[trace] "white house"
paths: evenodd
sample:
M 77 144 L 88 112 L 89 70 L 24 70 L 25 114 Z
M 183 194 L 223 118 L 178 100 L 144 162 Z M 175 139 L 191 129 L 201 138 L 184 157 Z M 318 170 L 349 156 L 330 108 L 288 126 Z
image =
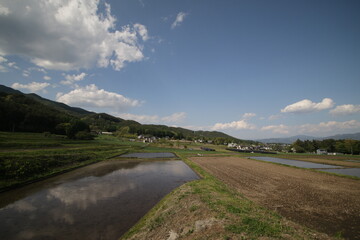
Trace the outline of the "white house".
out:
M 326 155 L 327 154 L 327 150 L 323 149 L 317 149 L 316 152 L 318 155 L 321 155 L 325 154 Z

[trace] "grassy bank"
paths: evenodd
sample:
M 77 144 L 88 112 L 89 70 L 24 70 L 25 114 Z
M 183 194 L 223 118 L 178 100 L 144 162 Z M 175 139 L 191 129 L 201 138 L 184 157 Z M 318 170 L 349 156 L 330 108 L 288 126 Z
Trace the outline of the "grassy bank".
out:
M 141 150 L 145 145 L 141 143 L 124 142 L 119 139 L 109 136 L 100 136 L 93 140 L 85 141 L 71 140 L 67 139 L 62 136 L 38 133 L 16 133 L 0 132 L 0 191 L 6 189 L 50 176 L 99 161 L 128 152 Z
M 314 232 L 288 221 L 274 213 L 263 208 L 248 200 L 205 171 L 187 158 L 188 153 L 176 153 L 193 169 L 202 176 L 201 180 L 190 182 L 173 191 L 157 205 L 131 229 L 120 239 L 234 239 L 330 239 L 326 235 Z

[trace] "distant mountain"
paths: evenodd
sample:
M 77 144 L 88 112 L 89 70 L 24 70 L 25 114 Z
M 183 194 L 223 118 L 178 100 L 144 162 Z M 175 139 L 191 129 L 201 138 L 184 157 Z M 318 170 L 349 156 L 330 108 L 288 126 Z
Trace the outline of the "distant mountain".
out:
M 56 127 L 60 124 L 69 122 L 76 118 L 73 116 L 49 106 L 47 106 L 31 98 L 24 94 L 11 91 L 0 92 L 0 131 L 8 131 L 31 132 L 56 132 Z
M 321 139 L 335 139 L 333 140 L 347 139 L 360 140 L 360 133 L 356 133 L 352 134 L 340 134 L 336 135 L 323 138 Z
M 353 134 L 340 134 L 332 136 L 324 137 L 316 137 L 303 135 L 299 135 L 285 138 L 274 138 L 262 139 L 256 140 L 263 143 L 278 143 L 291 144 L 297 140 L 298 139 L 302 141 L 309 140 L 315 140 L 334 139 L 334 140 L 347 139 L 360 140 L 360 133 L 355 133 Z
M 24 95 L 30 98 L 47 106 L 66 113 L 73 116 L 79 117 L 90 114 L 93 114 L 93 112 L 88 111 L 81 108 L 73 107 L 67 105 L 63 103 L 61 103 L 47 99 L 41 97 L 36 94 L 32 93 L 28 94 L 22 93 L 22 92 L 3 85 L 0 85 L 0 92 L 6 93 L 9 94 L 17 94 Z
M 23 94 L 22 92 L 6 86 L 2 85 L 0 85 L 0 92 L 6 93 L 17 94 Z
M 81 108 L 73 107 L 41 97 L 33 93 L 25 94 L 19 91 L 0 84 L 0 97 L 3 101 L 0 104 L 0 115 L 7 117 L 0 119 L 3 127 L 0 130 L 7 131 L 38 131 L 48 131 L 53 132 L 58 123 L 65 123 L 71 121 L 71 119 L 80 119 L 89 125 L 92 130 L 97 131 L 115 131 L 120 130 L 132 134 L 151 135 L 161 137 L 169 136 L 177 139 L 188 138 L 202 138 L 216 140 L 220 139 L 224 142 L 232 141 L 242 143 L 254 143 L 254 141 L 242 140 L 233 137 L 221 132 L 213 131 L 194 131 L 183 128 L 160 125 L 141 124 L 132 120 L 126 120 L 104 113 L 94 113 Z M 29 125 L 30 121 L 32 125 Z
M 92 114 L 95 112 L 91 112 L 81 108 L 76 107 L 72 107 L 67 105 L 63 103 L 58 102 L 43 98 L 37 95 L 37 94 L 32 93 L 30 94 L 24 94 L 31 98 L 47 106 L 52 107 L 56 109 L 77 117 L 81 117 L 87 115 Z
M 298 139 L 303 140 L 301 141 L 308 140 L 318 139 L 318 138 L 310 136 L 302 135 L 296 135 L 298 136 L 294 136 L 285 138 L 276 138 L 260 139 L 256 140 L 263 143 L 279 143 L 290 144 L 294 142 Z

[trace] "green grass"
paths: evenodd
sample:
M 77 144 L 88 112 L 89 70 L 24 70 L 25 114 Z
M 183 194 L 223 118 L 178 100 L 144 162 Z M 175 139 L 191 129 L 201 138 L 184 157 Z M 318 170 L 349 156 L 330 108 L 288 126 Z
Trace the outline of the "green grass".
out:
M 140 151 L 146 145 L 136 142 L 126 142 L 112 136 L 100 136 L 93 140 L 87 141 L 71 140 L 67 139 L 62 136 L 37 133 L 16 133 L 0 132 L 0 190 L 40 179 L 83 166 L 129 152 Z
M 193 189 L 193 194 L 198 194 L 203 202 L 213 211 L 217 213 L 218 218 L 231 219 L 230 223 L 225 226 L 225 229 L 231 233 L 236 234 L 245 234 L 248 239 L 255 239 L 261 236 L 266 237 L 271 237 L 280 238 L 281 234 L 286 233 L 292 234 L 292 230 L 281 222 L 281 217 L 273 212 L 267 210 L 246 199 L 242 195 L 227 187 L 224 183 L 205 171 L 200 167 L 183 156 L 182 155 L 183 160 L 192 168 L 202 176 L 202 180 L 189 183 Z
M 285 224 L 285 221 L 280 216 L 273 212 L 265 209 L 250 201 L 234 190 L 229 187 L 194 163 L 187 159 L 187 151 L 177 152 L 179 157 L 203 178 L 199 180 L 190 182 L 185 185 L 191 189 L 180 194 L 175 190 L 169 194 L 159 203 L 142 219 L 120 239 L 126 239 L 130 238 L 136 234 L 141 232 L 152 231 L 157 231 L 156 227 L 161 227 L 160 223 L 165 222 L 172 216 L 166 216 L 161 210 L 166 204 L 168 209 L 171 209 L 171 202 L 177 205 L 181 205 L 181 201 L 193 196 L 201 200 L 201 204 L 191 205 L 188 210 L 191 213 L 199 211 L 205 207 L 218 219 L 223 219 L 225 233 L 222 235 L 224 239 L 239 239 L 245 237 L 244 239 L 258 239 L 259 237 L 282 238 L 283 234 L 287 234 L 293 237 L 293 239 L 300 239 L 304 236 L 299 236 L 294 229 Z

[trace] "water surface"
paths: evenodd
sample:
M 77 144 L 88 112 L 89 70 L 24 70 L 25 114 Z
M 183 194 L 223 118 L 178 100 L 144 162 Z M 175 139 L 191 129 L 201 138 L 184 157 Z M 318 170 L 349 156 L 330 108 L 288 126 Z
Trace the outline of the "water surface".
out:
M 339 168 L 339 166 L 324 164 L 315 163 L 297 160 L 292 160 L 279 158 L 269 157 L 251 157 L 251 158 L 259 160 L 277 163 L 293 166 L 304 168 L 309 168 L 318 169 L 325 168 Z
M 199 178 L 184 162 L 178 160 L 166 161 L 149 161 L 145 162 L 133 161 L 128 162 L 112 160 L 96 164 L 73 171 L 53 178 L 11 191 L 0 194 L 0 239 L 50 239 L 117 239 L 132 226 L 163 197 L 172 190 L 184 183 Z
M 279 158 L 269 157 L 250 157 L 253 159 L 271 162 L 277 163 L 304 168 L 316 169 L 319 170 L 332 173 L 336 173 L 346 175 L 360 177 L 360 168 L 346 168 L 339 166 L 326 164 L 322 164 L 303 161 L 297 160 L 292 160 Z
M 360 168 L 345 168 L 341 169 L 325 169 L 320 171 L 323 171 L 333 173 L 341 174 L 346 175 L 359 177 L 360 179 Z
M 174 153 L 166 152 L 154 152 L 152 153 L 133 153 L 122 155 L 119 157 L 132 158 L 176 158 L 176 155 Z

